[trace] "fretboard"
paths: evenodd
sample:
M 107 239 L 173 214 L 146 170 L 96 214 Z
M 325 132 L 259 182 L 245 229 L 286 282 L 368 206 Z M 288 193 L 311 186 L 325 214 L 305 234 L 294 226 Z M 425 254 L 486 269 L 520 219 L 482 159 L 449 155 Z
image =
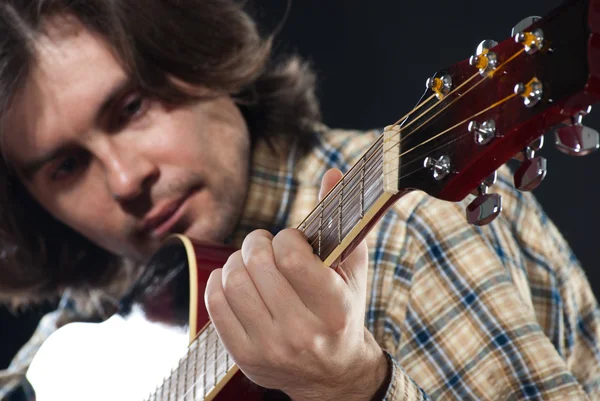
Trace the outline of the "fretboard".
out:
M 340 182 L 332 189 L 301 224 L 297 227 L 305 233 L 316 254 L 324 261 L 331 255 L 334 250 L 340 246 L 356 226 L 363 220 L 365 216 L 385 191 L 383 145 L 384 138 L 380 137 L 377 141 L 344 176 Z
M 181 359 L 178 365 L 148 399 L 150 401 L 191 401 L 204 400 L 210 394 L 235 366 L 233 361 L 226 352 L 212 324 L 208 324 L 198 337 L 189 345 L 187 355 Z
M 352 240 L 365 230 L 368 222 L 385 202 L 381 202 L 398 192 L 398 180 L 400 148 L 398 134 L 399 127 L 392 127 L 383 134 L 344 176 L 342 180 L 333 188 L 298 227 L 307 237 L 317 255 L 324 261 L 341 254 L 341 248 L 349 247 Z M 149 399 L 149 401 L 191 401 L 204 400 L 211 394 L 236 366 L 225 350 L 218 337 L 213 325 L 209 323 L 188 349 L 187 355 L 181 359 L 179 365 Z

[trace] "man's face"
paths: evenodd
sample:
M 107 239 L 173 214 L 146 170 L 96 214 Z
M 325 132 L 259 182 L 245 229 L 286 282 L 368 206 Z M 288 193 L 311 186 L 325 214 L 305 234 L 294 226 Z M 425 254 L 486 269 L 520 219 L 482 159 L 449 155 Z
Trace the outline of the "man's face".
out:
M 24 89 L 4 127 L 3 147 L 9 162 L 15 166 L 25 186 L 36 200 L 53 216 L 107 250 L 139 260 L 148 257 L 168 234 L 178 232 L 199 239 L 222 242 L 234 227 L 244 205 L 248 178 L 249 136 L 246 124 L 237 107 L 228 96 L 184 106 L 171 106 L 155 99 L 145 98 L 130 81 L 107 45 L 80 25 L 61 21 L 47 28 L 48 35 L 37 43 L 38 59 Z

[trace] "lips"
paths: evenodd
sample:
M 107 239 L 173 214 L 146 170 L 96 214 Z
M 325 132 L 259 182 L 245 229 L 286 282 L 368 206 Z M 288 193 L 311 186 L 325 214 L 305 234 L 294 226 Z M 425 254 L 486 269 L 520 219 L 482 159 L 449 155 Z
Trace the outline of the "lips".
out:
M 174 226 L 181 217 L 183 213 L 184 205 L 191 194 L 190 192 L 184 196 L 175 200 L 169 201 L 160 206 L 155 208 L 143 221 L 140 231 L 146 235 L 154 238 L 163 236 L 166 233 Z

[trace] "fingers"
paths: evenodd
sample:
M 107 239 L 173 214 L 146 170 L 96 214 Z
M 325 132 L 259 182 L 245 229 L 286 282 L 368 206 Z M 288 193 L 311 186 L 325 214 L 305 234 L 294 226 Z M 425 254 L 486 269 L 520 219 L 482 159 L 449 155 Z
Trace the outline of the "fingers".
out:
M 256 230 L 247 236 L 243 242 L 241 252 L 242 258 L 247 270 L 264 302 L 275 319 L 284 319 L 289 316 L 294 316 L 301 312 L 305 307 L 300 298 L 292 286 L 277 267 L 274 254 L 272 241 L 273 237 L 272 234 L 264 230 Z
M 243 353 L 245 349 L 252 346 L 252 342 L 248 334 L 231 308 L 227 300 L 223 289 L 222 278 L 222 269 L 215 269 L 208 278 L 205 294 L 205 304 L 209 314 L 223 344 L 230 354 L 237 355 Z
M 348 301 L 344 282 L 336 272 L 326 266 L 315 254 L 303 235 L 299 230 L 289 229 L 279 232 L 273 240 L 273 247 L 276 265 L 281 273 L 291 285 L 305 305 L 309 309 L 321 319 L 328 319 L 339 313 L 340 309 L 345 309 Z
M 242 259 L 241 252 L 238 251 L 232 254 L 228 260 L 222 268 L 221 277 L 222 292 L 229 307 L 250 338 L 254 338 L 269 327 L 267 327 L 272 321 L 272 317 L 260 294 L 248 273 Z

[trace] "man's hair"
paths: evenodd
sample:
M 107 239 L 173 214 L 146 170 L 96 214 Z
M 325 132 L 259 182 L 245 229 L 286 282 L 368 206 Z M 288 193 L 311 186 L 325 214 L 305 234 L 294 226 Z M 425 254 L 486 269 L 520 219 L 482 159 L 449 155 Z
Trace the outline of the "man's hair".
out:
M 310 146 L 314 124 L 321 119 L 315 92 L 315 78 L 309 66 L 297 56 L 282 57 L 277 63 L 272 55 L 272 35 L 261 34 L 245 5 L 235 0 L 3 0 L 0 5 L 0 126 L 4 128 L 2 135 L 13 134 L 3 121 L 27 80 L 36 61 L 35 42 L 44 33 L 44 25 L 50 17 L 73 16 L 92 32 L 98 34 L 111 46 L 126 72 L 134 78 L 143 92 L 166 102 L 178 104 L 199 100 L 189 88 L 204 87 L 232 96 L 240 107 L 249 127 L 253 143 L 260 137 L 293 136 L 305 150 Z M 0 302 L 32 302 L 54 296 L 66 288 L 85 289 L 110 287 L 125 270 L 123 261 L 98 247 L 53 218 L 35 202 L 10 168 L 5 159 L 0 164 Z

